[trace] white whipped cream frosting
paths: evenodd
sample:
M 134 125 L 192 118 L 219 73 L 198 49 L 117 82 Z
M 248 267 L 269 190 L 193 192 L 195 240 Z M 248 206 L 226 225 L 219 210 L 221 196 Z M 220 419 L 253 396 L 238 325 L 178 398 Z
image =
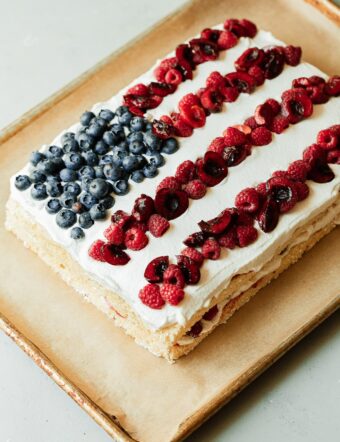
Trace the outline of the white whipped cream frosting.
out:
M 234 198 L 240 190 L 268 179 L 273 171 L 287 168 L 291 162 L 302 157 L 303 149 L 315 141 L 318 131 L 340 122 L 340 100 L 333 98 L 327 104 L 315 105 L 313 115 L 304 121 L 290 127 L 280 135 L 273 134 L 273 142 L 266 146 L 253 148 L 251 156 L 239 165 L 229 169 L 229 174 L 219 185 L 209 188 L 205 198 L 195 201 L 191 200 L 188 210 L 180 217 L 172 221 L 170 228 L 162 238 L 155 238 L 149 234 L 149 245 L 139 252 L 128 251 L 131 261 L 126 266 L 112 266 L 89 258 L 87 251 L 94 240 L 103 238 L 103 231 L 110 223 L 110 217 L 104 221 L 97 221 L 86 233 L 85 239 L 78 241 L 70 239 L 70 230 L 59 229 L 53 215 L 49 215 L 44 208 L 46 201 L 36 201 L 31 198 L 29 189 L 22 192 L 16 189 L 14 181 L 16 175 L 29 173 L 31 167 L 29 163 L 11 179 L 11 196 L 20 203 L 47 232 L 54 241 L 63 246 L 90 276 L 104 286 L 118 294 L 128 302 L 149 328 L 156 330 L 176 323 L 185 324 L 202 306 L 208 306 L 211 299 L 227 286 L 234 275 L 259 270 L 295 230 L 322 211 L 338 198 L 340 186 L 340 165 L 331 166 L 336 175 L 334 180 L 325 184 L 309 182 L 310 194 L 306 200 L 297 204 L 292 211 L 282 216 L 276 229 L 270 235 L 260 231 L 256 242 L 247 247 L 223 251 L 220 259 L 216 261 L 206 261 L 201 269 L 202 275 L 199 284 L 185 287 L 185 299 L 177 306 L 166 305 L 160 310 L 154 310 L 142 304 L 138 297 L 138 291 L 147 283 L 143 275 L 146 265 L 156 256 L 167 255 L 175 262 L 175 258 L 185 246 L 181 242 L 190 234 L 198 230 L 197 222 L 213 218 L 226 208 L 234 206 Z M 131 183 L 131 190 L 126 196 L 115 196 L 116 202 L 111 212 L 119 209 L 131 211 L 135 199 L 142 193 L 154 196 L 157 185 L 165 177 L 173 174 L 180 163 L 187 159 L 195 159 L 203 154 L 212 140 L 221 134 L 226 127 L 241 123 L 254 113 L 256 106 L 269 98 L 279 99 L 282 92 L 291 87 L 292 80 L 302 76 L 319 75 L 325 77 L 318 69 L 305 62 L 296 67 L 286 66 L 279 77 L 267 81 L 252 94 L 241 94 L 235 103 L 226 103 L 221 113 L 209 115 L 204 128 L 196 129 L 191 137 L 180 139 L 180 149 L 174 154 L 166 157 L 166 165 L 159 170 L 159 175 L 140 184 Z M 203 86 L 210 72 L 217 70 L 224 74 L 234 70 L 233 63 L 247 47 L 283 44 L 266 31 L 259 31 L 254 39 L 241 38 L 236 47 L 221 53 L 218 60 L 199 65 L 194 73 L 193 80 L 182 83 L 174 94 L 166 97 L 158 108 L 149 112 L 150 117 L 158 117 L 176 109 L 176 104 L 185 94 L 196 91 Z M 122 94 L 134 83 L 153 81 L 153 67 L 123 90 L 106 102 L 96 104 L 93 108 L 94 113 L 104 108 L 114 109 L 122 103 Z M 53 140 L 51 144 L 59 144 L 64 131 Z M 67 130 L 76 131 L 80 124 L 76 124 Z M 43 145 L 42 152 L 49 147 Z

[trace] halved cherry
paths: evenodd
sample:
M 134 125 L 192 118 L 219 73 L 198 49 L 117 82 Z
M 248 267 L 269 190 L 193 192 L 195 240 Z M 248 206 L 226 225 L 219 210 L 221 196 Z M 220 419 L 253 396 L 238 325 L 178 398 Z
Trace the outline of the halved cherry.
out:
M 163 277 L 164 271 L 168 268 L 169 264 L 169 257 L 167 256 L 161 256 L 152 260 L 147 266 L 144 273 L 144 277 L 146 278 L 148 282 L 153 283 L 163 282 Z

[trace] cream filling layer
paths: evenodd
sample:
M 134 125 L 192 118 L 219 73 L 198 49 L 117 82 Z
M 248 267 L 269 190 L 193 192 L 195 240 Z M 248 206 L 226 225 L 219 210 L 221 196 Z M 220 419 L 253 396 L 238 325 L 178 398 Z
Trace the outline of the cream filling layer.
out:
M 203 306 L 209 305 L 210 299 L 227 286 L 234 275 L 241 272 L 250 271 L 259 267 L 275 249 L 291 235 L 291 231 L 305 223 L 338 197 L 340 181 L 340 166 L 332 166 L 337 176 L 332 182 L 324 184 L 311 183 L 311 193 L 307 200 L 297 205 L 293 211 L 283 216 L 274 232 L 268 235 L 260 233 L 258 240 L 248 248 L 224 251 L 220 260 L 207 262 L 203 265 L 201 282 L 197 285 L 186 287 L 186 296 L 180 305 L 175 307 L 167 304 L 162 310 L 152 310 L 141 303 L 138 297 L 138 291 L 146 282 L 143 276 L 145 267 L 150 260 L 161 255 L 168 255 L 173 258 L 181 251 L 181 243 L 186 236 L 197 229 L 197 224 L 202 218 L 207 219 L 214 217 L 224 208 L 233 206 L 235 196 L 243 188 L 254 185 L 268 178 L 274 170 L 285 169 L 289 163 L 301 157 L 305 147 L 314 142 L 318 131 L 340 121 L 340 111 L 338 99 L 332 99 L 327 104 L 315 106 L 313 117 L 287 129 L 283 134 L 273 137 L 273 142 L 268 146 L 255 148 L 251 156 L 238 166 L 229 170 L 229 174 L 224 181 L 215 187 L 210 189 L 202 200 L 190 202 L 189 210 L 179 218 L 171 222 L 171 227 L 164 237 L 157 239 L 149 235 L 149 245 L 140 252 L 129 252 L 131 260 L 126 266 L 116 267 L 95 261 L 88 256 L 87 251 L 93 240 L 101 238 L 103 231 L 110 221 L 96 222 L 94 226 L 86 232 L 86 239 L 76 242 L 69 237 L 69 232 L 61 229 L 55 224 L 55 218 L 47 213 L 44 208 L 45 202 L 34 201 L 30 196 L 29 190 L 21 193 L 14 187 L 14 176 L 11 180 L 11 194 L 47 231 L 53 240 L 65 247 L 74 258 L 93 278 L 104 286 L 118 294 L 130 304 L 148 327 L 155 330 L 178 323 L 183 325 Z M 290 87 L 293 79 L 301 76 L 324 75 L 317 69 L 305 62 L 294 68 L 287 66 L 278 78 L 266 82 L 251 95 L 242 94 L 236 102 L 229 104 L 220 114 L 212 114 L 207 120 L 206 126 L 195 131 L 192 137 L 180 140 L 180 148 L 177 153 L 166 158 L 166 163 L 156 178 L 144 181 L 142 185 L 132 185 L 130 193 L 123 197 L 116 197 L 116 203 L 113 210 L 120 209 L 130 211 L 136 197 L 143 193 L 153 196 L 157 185 L 164 177 L 173 174 L 178 164 L 189 158 L 195 159 L 203 153 L 213 138 L 220 135 L 226 127 L 239 123 L 254 113 L 255 107 L 269 97 L 279 99 L 282 92 Z M 207 73 L 201 74 L 198 68 L 194 81 L 203 84 Z M 166 106 L 173 107 L 164 100 L 159 109 L 160 114 L 166 113 Z M 205 69 L 214 70 L 213 61 L 199 66 Z M 267 40 L 262 42 L 272 44 L 273 40 L 269 33 L 265 33 Z M 96 110 L 107 107 L 106 102 L 95 106 Z M 28 173 L 31 166 L 27 165 L 19 173 Z M 231 61 L 231 51 L 227 51 L 226 61 Z M 120 104 L 111 99 L 112 109 Z M 147 81 L 142 75 L 136 82 Z M 52 143 L 58 144 L 61 134 Z M 78 125 L 73 125 L 70 130 L 76 129 Z M 169 96 L 169 102 L 174 98 Z

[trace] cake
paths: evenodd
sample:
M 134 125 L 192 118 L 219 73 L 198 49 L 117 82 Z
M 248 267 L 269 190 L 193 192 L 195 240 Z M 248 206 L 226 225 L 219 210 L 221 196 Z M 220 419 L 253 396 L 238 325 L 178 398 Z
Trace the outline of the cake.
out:
M 81 114 L 80 121 L 58 135 L 51 143 L 32 153 L 29 162 L 11 178 L 9 199 L 7 205 L 6 226 L 84 298 L 103 312 L 139 344 L 158 356 L 174 361 L 192 350 L 219 325 L 225 322 L 263 287 L 298 259 L 338 224 L 340 209 L 340 76 L 329 77 L 314 66 L 301 61 L 301 48 L 283 43 L 248 20 L 227 19 L 223 24 L 203 30 L 198 36 L 183 44 L 113 97 Z

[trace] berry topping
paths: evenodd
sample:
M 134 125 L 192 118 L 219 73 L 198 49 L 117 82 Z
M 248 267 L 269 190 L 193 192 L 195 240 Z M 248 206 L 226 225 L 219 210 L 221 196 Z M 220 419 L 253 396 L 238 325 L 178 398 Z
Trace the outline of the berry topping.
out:
M 168 229 L 170 226 L 169 221 L 165 218 L 158 214 L 152 214 L 148 221 L 148 228 L 150 232 L 153 236 L 157 238 L 162 236 Z
M 165 302 L 160 293 L 160 289 L 158 285 L 156 284 L 148 284 L 140 290 L 139 294 L 139 298 L 143 304 L 153 309 L 160 309 L 164 306 Z
M 235 62 L 234 64 L 237 70 L 240 71 L 246 71 L 246 72 L 252 67 L 260 64 L 264 57 L 264 52 L 260 49 L 256 47 L 252 48 L 250 48 L 245 51 Z
M 253 130 L 250 135 L 250 138 L 252 142 L 255 146 L 261 146 L 268 145 L 272 140 L 272 132 L 265 127 L 258 127 Z
M 128 214 L 122 210 L 117 210 L 116 213 L 115 211 L 111 217 L 111 219 L 112 223 L 116 224 L 122 228 L 123 229 L 126 227 L 131 220 L 132 219 L 131 215 Z
M 242 145 L 246 143 L 246 136 L 243 132 L 238 129 L 234 127 L 229 127 L 223 132 L 224 138 L 224 145 L 229 147 L 234 146 Z
M 241 163 L 247 156 L 249 154 L 247 149 L 246 146 L 233 146 L 229 147 L 225 147 L 222 155 L 223 159 L 228 167 L 232 167 L 237 165 Z
M 256 213 L 258 210 L 260 206 L 260 195 L 255 188 L 246 188 L 237 195 L 235 200 L 235 204 L 237 208 L 245 211 L 249 213 Z
M 105 244 L 101 246 L 101 251 L 103 259 L 106 263 L 113 265 L 124 265 L 128 263 L 130 259 L 126 252 L 124 252 L 121 248 L 111 244 Z
M 280 213 L 284 213 L 292 209 L 295 205 L 298 200 L 298 196 L 296 188 L 293 181 L 283 177 L 272 177 L 267 183 L 268 188 L 270 197 L 276 201 L 279 205 Z
M 203 183 L 210 187 L 214 186 L 218 184 L 227 176 L 228 170 L 222 157 L 215 152 L 207 151 L 203 159 L 197 160 L 196 164 L 197 174 Z
M 328 150 L 336 148 L 338 144 L 340 141 L 340 136 L 330 129 L 326 129 L 319 132 L 317 136 L 317 143 L 324 149 Z
M 202 246 L 204 242 L 207 237 L 205 233 L 201 231 L 199 231 L 188 236 L 183 242 L 186 245 L 190 247 L 195 247 Z
M 250 94 L 255 89 L 256 83 L 254 77 L 245 72 L 234 72 L 227 74 L 225 77 L 228 83 L 231 87 L 236 87 L 239 93 L 246 93 Z
M 143 249 L 148 243 L 148 238 L 142 229 L 138 227 L 132 227 L 126 231 L 125 238 L 125 246 L 129 249 L 136 251 Z
M 282 96 L 282 109 L 283 115 L 287 117 L 289 122 L 292 124 L 294 124 L 311 115 L 313 111 L 313 104 L 311 100 L 303 90 L 293 89 L 285 92 Z
M 193 62 L 197 65 L 209 61 L 215 60 L 218 56 L 218 46 L 214 43 L 208 40 L 201 38 L 197 38 L 190 40 L 189 44 L 192 51 L 193 57 Z
M 204 243 L 202 247 L 202 252 L 203 256 L 207 259 L 216 260 L 220 257 L 221 249 L 219 244 L 216 240 L 212 238 L 208 238 Z
M 150 217 L 154 212 L 154 202 L 153 200 L 150 196 L 143 194 L 140 197 L 135 200 L 134 206 L 132 212 L 132 216 L 139 222 L 143 222 L 141 223 L 147 222 Z
M 205 109 L 212 113 L 220 112 L 222 108 L 224 98 L 222 94 L 218 91 L 212 88 L 207 88 L 205 89 L 204 89 L 200 96 L 201 103 L 204 109 Z
M 238 239 L 235 226 L 234 227 L 230 229 L 229 228 L 227 232 L 218 237 L 218 243 L 219 243 L 221 247 L 227 248 L 232 250 L 233 249 L 238 245 Z
M 273 108 L 272 107 L 269 103 L 265 102 L 265 103 L 261 104 L 256 107 L 254 116 L 255 120 L 258 125 L 263 126 L 269 127 L 273 118 L 274 114 Z
M 176 170 L 175 176 L 178 181 L 179 182 L 183 184 L 187 183 L 195 177 L 195 164 L 190 160 L 186 160 L 179 165 Z
M 200 221 L 198 224 L 202 231 L 207 234 L 212 235 L 217 235 L 222 233 L 228 227 L 231 222 L 232 218 L 231 212 L 227 210 L 225 210 L 218 216 L 208 221 Z
M 202 254 L 199 251 L 192 247 L 186 247 L 186 248 L 182 250 L 181 255 L 182 255 L 186 256 L 194 261 L 200 267 L 203 263 L 204 258 Z
M 277 134 L 279 134 L 283 132 L 289 125 L 289 118 L 282 115 L 278 114 L 280 115 L 275 116 L 271 122 L 270 126 L 269 127 L 271 131 Z
M 77 219 L 76 214 L 72 211 L 67 209 L 63 209 L 57 213 L 56 218 L 56 222 L 58 226 L 64 229 L 67 229 L 75 224 Z
M 93 242 L 88 251 L 88 255 L 95 260 L 104 262 L 105 260 L 102 253 L 102 248 L 105 244 L 104 241 L 100 240 L 97 240 Z
M 237 44 L 237 37 L 232 32 L 226 31 L 222 31 L 219 35 L 217 42 L 219 49 L 229 49 L 233 47 Z
M 185 123 L 186 123 L 193 128 L 197 128 L 202 127 L 205 125 L 206 120 L 206 116 L 203 108 L 199 105 L 193 105 L 189 107 L 185 107 L 185 109 L 181 110 L 180 114 Z
M 293 66 L 297 66 L 300 62 L 301 57 L 302 53 L 301 47 L 297 47 L 290 45 L 283 48 L 284 57 L 287 64 Z
M 177 305 L 183 300 L 184 296 L 184 291 L 179 287 L 175 285 L 166 283 L 163 283 L 160 288 L 160 294 L 164 301 L 168 302 L 170 304 L 175 306 Z
M 334 178 L 334 173 L 328 165 L 326 161 L 318 158 L 316 158 L 309 161 L 309 166 L 308 179 L 312 180 L 315 182 L 320 183 L 324 183 L 332 181 Z
M 177 190 L 181 189 L 181 183 L 176 179 L 178 178 L 170 176 L 165 178 L 158 184 L 156 191 L 158 191 L 164 188 L 168 189 Z
M 241 247 L 245 247 L 252 243 L 256 241 L 258 234 L 257 230 L 252 226 L 250 226 L 246 225 L 246 226 L 241 225 L 236 227 L 236 232 L 238 240 L 238 245 Z
M 264 72 L 265 78 L 272 79 L 278 76 L 282 72 L 285 60 L 282 51 L 277 47 L 273 47 L 265 50 L 265 54 L 260 66 Z
M 31 186 L 31 182 L 30 178 L 26 175 L 18 175 L 15 179 L 15 186 L 18 190 L 22 191 L 27 189 Z
M 155 207 L 157 212 L 164 217 L 169 220 L 177 218 L 181 215 L 187 210 L 189 202 L 188 200 L 188 196 L 185 191 L 179 190 L 175 190 L 163 188 L 156 193 L 155 200 Z
M 105 238 L 107 239 L 109 243 L 117 246 L 122 245 L 124 242 L 125 234 L 123 230 L 119 225 L 115 224 L 111 224 L 110 226 L 105 229 L 104 234 Z
M 193 284 L 193 285 L 198 283 L 200 279 L 201 275 L 200 274 L 199 266 L 196 261 L 193 260 L 187 256 L 182 255 L 178 255 L 180 256 L 177 256 L 177 263 L 178 265 L 181 269 L 185 279 L 186 284 L 190 285 Z
M 273 231 L 277 225 L 279 220 L 279 216 L 280 212 L 278 203 L 271 198 L 267 198 L 263 204 L 257 218 L 260 228 L 266 233 Z
M 185 192 L 187 193 L 189 198 L 194 199 L 198 199 L 203 198 L 206 193 L 206 187 L 204 183 L 198 179 L 194 179 L 186 184 L 184 187 Z
M 327 82 L 325 88 L 326 93 L 330 96 L 334 96 L 336 97 L 340 95 L 340 76 L 332 76 L 334 77 L 330 77 Z
M 148 264 L 145 270 L 144 275 L 148 282 L 154 282 L 154 283 L 163 281 L 163 275 L 169 264 L 169 260 L 168 256 L 162 256 L 154 259 Z
M 287 170 L 289 176 L 292 180 L 297 181 L 302 181 L 302 182 L 306 180 L 309 168 L 308 167 L 305 161 L 301 160 L 297 160 L 290 164 Z
M 181 269 L 178 265 L 172 264 L 168 266 L 168 268 L 164 271 L 163 278 L 164 283 L 174 285 L 180 288 L 183 288 L 185 284 L 185 281 L 183 273 Z
M 252 38 L 256 35 L 257 31 L 256 25 L 250 21 L 245 19 L 237 20 L 239 19 L 227 19 L 224 23 L 224 29 L 229 31 L 231 32 L 235 35 L 239 37 L 248 37 Z

